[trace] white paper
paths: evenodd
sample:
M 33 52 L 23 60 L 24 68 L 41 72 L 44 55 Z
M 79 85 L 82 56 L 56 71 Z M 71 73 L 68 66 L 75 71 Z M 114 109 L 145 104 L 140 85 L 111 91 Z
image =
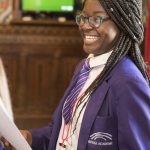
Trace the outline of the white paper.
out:
M 1 100 L 4 105 L 5 109 L 6 109 L 9 116 L 12 121 L 13 119 L 13 113 L 12 109 L 11 100 L 10 96 L 9 91 L 7 80 L 5 70 L 3 66 L 3 63 L 0 57 L 0 96 Z
M 19 130 L 8 115 L 7 111 L 4 106 L 1 99 L 0 100 L 0 133 L 13 147 L 17 150 L 32 150 L 31 148 L 25 139 L 22 135 Z

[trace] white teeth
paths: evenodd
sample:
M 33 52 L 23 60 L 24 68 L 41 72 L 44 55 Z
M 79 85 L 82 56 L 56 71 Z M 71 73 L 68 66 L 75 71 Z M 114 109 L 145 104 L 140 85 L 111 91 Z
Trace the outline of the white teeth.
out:
M 85 35 L 84 38 L 84 44 L 89 44 L 87 45 L 92 44 L 93 44 L 99 40 L 99 37 L 95 35 L 96 36 L 92 35 Z
M 85 36 L 86 39 L 97 39 L 99 37 L 93 36 Z

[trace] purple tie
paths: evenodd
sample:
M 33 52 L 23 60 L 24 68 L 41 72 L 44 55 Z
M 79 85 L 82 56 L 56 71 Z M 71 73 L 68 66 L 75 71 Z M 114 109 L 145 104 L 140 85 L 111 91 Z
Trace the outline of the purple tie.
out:
M 68 97 L 67 98 L 64 104 L 63 112 L 63 116 L 65 121 L 65 125 L 66 124 L 71 121 L 72 115 L 73 107 L 77 98 L 79 94 L 79 93 L 83 87 L 83 86 L 85 83 L 88 77 L 90 70 L 89 62 L 90 61 L 86 60 L 81 70 L 77 81 L 75 86 Z

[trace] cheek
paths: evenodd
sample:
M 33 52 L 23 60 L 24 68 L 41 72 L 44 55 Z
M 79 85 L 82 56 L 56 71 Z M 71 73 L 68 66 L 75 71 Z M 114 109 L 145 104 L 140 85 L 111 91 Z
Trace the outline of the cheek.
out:
M 110 27 L 110 29 L 109 27 L 107 31 L 106 29 L 105 35 L 105 39 L 106 43 L 111 45 L 115 43 L 118 38 L 119 34 L 120 34 L 119 30 L 115 27 Z
M 102 29 L 98 31 L 102 33 L 106 35 L 104 36 L 108 38 L 106 39 L 109 41 L 114 41 L 117 36 L 118 36 L 120 32 L 118 27 L 116 26 L 114 22 L 107 22 L 103 28 L 100 28 Z
M 112 22 L 111 27 L 109 29 L 109 33 L 110 37 L 112 40 L 116 38 L 116 36 L 117 38 L 120 33 L 120 32 L 119 28 L 115 25 L 116 24 Z
M 110 38 L 108 30 L 107 30 L 104 28 L 100 28 L 98 31 L 98 32 L 100 36 L 99 45 L 101 45 L 102 46 L 107 44 L 108 42 L 108 40 L 109 42 L 112 37 Z
M 114 30 L 116 29 L 111 28 L 108 33 L 109 37 L 110 42 L 111 41 L 115 40 L 115 39 L 118 35 L 118 31 Z

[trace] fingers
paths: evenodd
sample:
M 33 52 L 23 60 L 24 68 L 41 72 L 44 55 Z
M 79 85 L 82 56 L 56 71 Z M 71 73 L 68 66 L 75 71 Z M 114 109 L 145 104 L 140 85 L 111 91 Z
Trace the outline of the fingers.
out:
M 29 144 L 30 146 L 32 143 L 32 136 L 30 132 L 31 131 L 25 130 L 20 130 L 21 133 Z
M 5 150 L 15 150 L 11 145 L 10 143 L 6 141 L 5 143 L 4 141 L 4 144 Z
M 1 142 L 2 146 L 6 149 L 4 150 L 15 150 L 15 149 L 5 138 L 1 137 L 0 139 L 2 143 Z
M 0 143 L 5 149 L 6 150 L 16 150 L 4 137 L 0 137 L 0 139 L 1 143 Z M 25 130 L 20 130 L 21 133 L 29 144 L 30 146 L 32 143 L 32 136 L 30 132 L 31 131 Z
M 29 134 L 25 131 L 27 130 L 20 130 L 21 134 L 23 135 L 26 140 L 27 140 L 28 136 L 27 134 Z
M 0 138 L 0 149 L 3 149 L 4 147 L 4 145 L 2 141 L 1 140 L 1 136 Z

